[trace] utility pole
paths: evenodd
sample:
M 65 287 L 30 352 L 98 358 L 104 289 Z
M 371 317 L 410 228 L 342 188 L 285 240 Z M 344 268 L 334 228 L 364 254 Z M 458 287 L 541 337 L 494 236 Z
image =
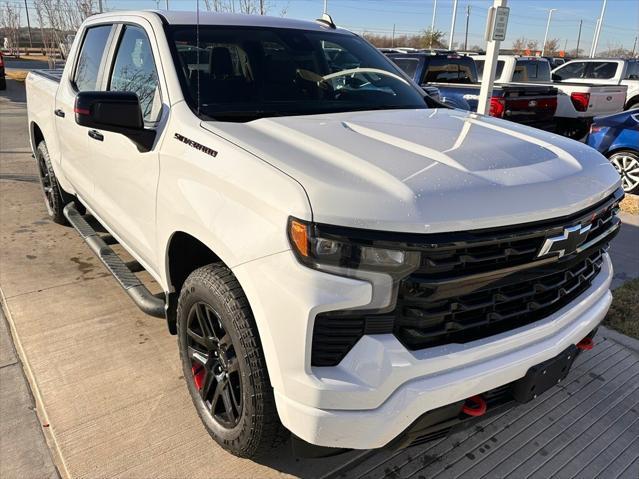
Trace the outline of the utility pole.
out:
M 30 48 L 33 48 L 32 37 L 31 27 L 30 22 L 28 5 L 27 4 L 27 0 L 24 0 L 25 7 L 26 17 L 28 28 L 28 32 Z
M 467 47 L 468 41 L 468 37 L 469 19 L 471 11 L 471 7 L 470 4 L 467 4 L 466 14 L 466 18 L 465 35 L 464 50 L 467 51 L 468 49 L 468 45 Z
M 595 34 L 592 45 L 590 54 L 590 58 L 594 58 L 598 44 L 600 34 L 603 22 L 606 7 L 607 3 L 607 0 L 603 0 L 602 8 L 601 13 L 596 26 Z
M 169 0 L 166 0 L 166 9 L 168 12 L 169 8 Z
M 453 11 L 451 25 L 449 42 L 449 46 L 448 49 L 452 51 L 453 44 L 454 32 L 456 20 L 456 16 L 457 10 L 458 0 L 454 0 L 453 7 Z
M 580 19 L 578 36 L 575 54 L 575 57 L 578 58 L 579 56 L 579 51 L 580 41 L 582 29 L 583 20 L 581 19 Z
M 103 4 L 102 0 L 98 0 L 99 13 L 103 13 Z
M 542 48 L 541 54 L 542 58 L 544 56 L 547 39 L 549 30 L 549 28 L 552 16 L 552 13 L 558 9 L 549 9 L 548 19 L 547 22 L 545 34 L 543 43 Z
M 323 13 L 326 14 L 328 13 L 328 0 L 324 0 L 323 5 L 324 3 L 323 9 Z
M 430 33 L 430 41 L 429 48 L 433 49 L 432 48 L 432 45 L 434 29 L 436 16 L 437 0 L 434 0 L 433 8 L 433 12 L 431 24 Z
M 390 46 L 394 47 L 395 31 L 396 26 L 397 25 L 393 24 L 392 37 L 392 45 Z

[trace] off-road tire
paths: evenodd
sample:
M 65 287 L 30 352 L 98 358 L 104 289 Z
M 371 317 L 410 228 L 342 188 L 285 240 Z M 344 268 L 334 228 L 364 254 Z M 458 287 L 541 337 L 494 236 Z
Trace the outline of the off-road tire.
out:
M 211 437 L 222 447 L 237 456 L 249 458 L 261 457 L 268 454 L 271 449 L 278 446 L 287 439 L 288 433 L 280 422 L 277 411 L 256 324 L 247 299 L 231 270 L 221 263 L 215 263 L 200 268 L 191 273 L 182 287 L 178 301 L 177 314 L 178 341 L 185 380 L 197 412 Z M 230 335 L 239 365 L 242 384 L 241 393 L 243 408 L 237 425 L 231 428 L 224 427 L 216 421 L 201 398 L 199 390 L 194 379 L 191 360 L 188 352 L 187 325 L 190 310 L 198 303 L 205 303 L 215 309 L 226 332 Z
M 69 195 L 62 190 L 55 175 L 51 162 L 47 147 L 45 142 L 41 141 L 37 146 L 35 154 L 38 168 L 39 177 L 45 203 L 49 217 L 56 223 L 63 225 L 67 223 L 62 210 L 71 199 Z

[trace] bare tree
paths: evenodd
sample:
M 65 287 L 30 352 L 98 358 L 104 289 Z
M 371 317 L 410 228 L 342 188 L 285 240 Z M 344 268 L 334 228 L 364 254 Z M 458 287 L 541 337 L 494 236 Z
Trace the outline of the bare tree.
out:
M 389 48 L 393 46 L 416 48 L 430 48 L 432 38 L 432 48 L 444 48 L 444 33 L 440 31 L 434 31 L 426 30 L 420 34 L 412 35 L 403 34 L 395 35 L 393 43 L 393 37 L 389 35 L 379 34 L 364 32 L 363 35 L 366 39 L 378 48 Z
M 526 44 L 526 49 L 531 51 L 533 52 L 537 50 L 538 48 L 538 41 L 534 40 L 528 40 Z
M 204 0 L 205 8 L 209 11 L 220 12 L 224 12 L 265 15 L 272 9 L 274 3 L 270 0 Z
M 67 37 L 74 34 L 85 19 L 99 11 L 99 0 L 33 0 L 33 3 L 43 39 L 44 46 L 50 61 L 59 50 L 62 54 L 62 45 L 67 45 L 66 41 Z M 103 8 L 106 4 L 106 0 L 102 0 Z
M 524 37 L 520 37 L 515 40 L 512 45 L 512 49 L 514 53 L 519 54 L 523 53 L 526 49 L 526 38 Z
M 0 26 L 2 26 L 9 43 L 9 51 L 14 55 L 19 56 L 19 43 L 20 29 L 21 5 L 13 2 L 6 1 L 0 9 Z
M 559 47 L 560 43 L 559 39 L 548 39 L 545 44 L 544 49 L 545 53 L 551 56 L 559 52 Z

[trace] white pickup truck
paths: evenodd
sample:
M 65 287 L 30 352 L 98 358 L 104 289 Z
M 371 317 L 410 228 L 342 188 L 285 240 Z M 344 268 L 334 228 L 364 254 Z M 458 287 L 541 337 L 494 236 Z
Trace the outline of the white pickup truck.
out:
M 197 24 L 195 12 L 136 12 L 96 14 L 81 25 L 63 72 L 31 72 L 26 80 L 29 132 L 49 213 L 56 222 L 72 224 L 143 312 L 166 319 L 169 332 L 176 334 L 188 390 L 206 428 L 219 445 L 245 458 L 266 453 L 291 431 L 295 448 L 334 453 L 342 449 L 396 448 L 437 438 L 482 416 L 536 398 L 565 377 L 577 353 L 593 346 L 592 336 L 610 306 L 611 261 L 605 249 L 619 228 L 620 177 L 610 163 L 592 148 L 539 130 L 471 112 L 438 107 L 387 58 L 359 36 L 335 26 L 329 18 L 311 22 L 259 16 L 201 14 Z M 153 295 L 134 272 L 144 268 L 165 293 Z M 139 263 L 125 263 L 108 244 L 117 240 Z
M 550 64 L 546 58 L 511 55 L 499 55 L 495 82 L 500 84 L 511 83 L 530 83 L 535 84 L 551 82 L 551 78 L 556 81 L 551 84 L 558 90 L 557 101 L 557 108 L 555 114 L 558 132 L 572 138 L 580 139 L 586 135 L 594 117 L 616 113 L 623 110 L 626 99 L 627 86 L 606 82 L 594 83 L 589 80 L 581 81 L 559 81 L 559 75 L 551 75 Z M 479 71 L 483 72 L 485 56 L 481 55 L 473 55 L 474 59 Z M 568 62 L 555 71 L 559 71 L 572 62 Z
M 575 84 L 608 85 L 617 85 L 627 87 L 626 103 L 623 109 L 627 110 L 639 107 L 639 59 L 611 59 L 598 58 L 594 59 L 583 59 L 573 60 L 551 71 L 553 81 L 560 85 L 569 82 Z

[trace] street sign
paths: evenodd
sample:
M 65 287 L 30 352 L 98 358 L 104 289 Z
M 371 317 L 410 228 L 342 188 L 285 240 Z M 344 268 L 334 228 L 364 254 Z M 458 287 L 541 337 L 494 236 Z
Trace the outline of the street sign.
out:
M 509 13 L 509 7 L 498 6 L 500 7 L 490 7 L 488 14 L 487 28 L 485 37 L 486 41 L 501 41 L 505 40 Z

